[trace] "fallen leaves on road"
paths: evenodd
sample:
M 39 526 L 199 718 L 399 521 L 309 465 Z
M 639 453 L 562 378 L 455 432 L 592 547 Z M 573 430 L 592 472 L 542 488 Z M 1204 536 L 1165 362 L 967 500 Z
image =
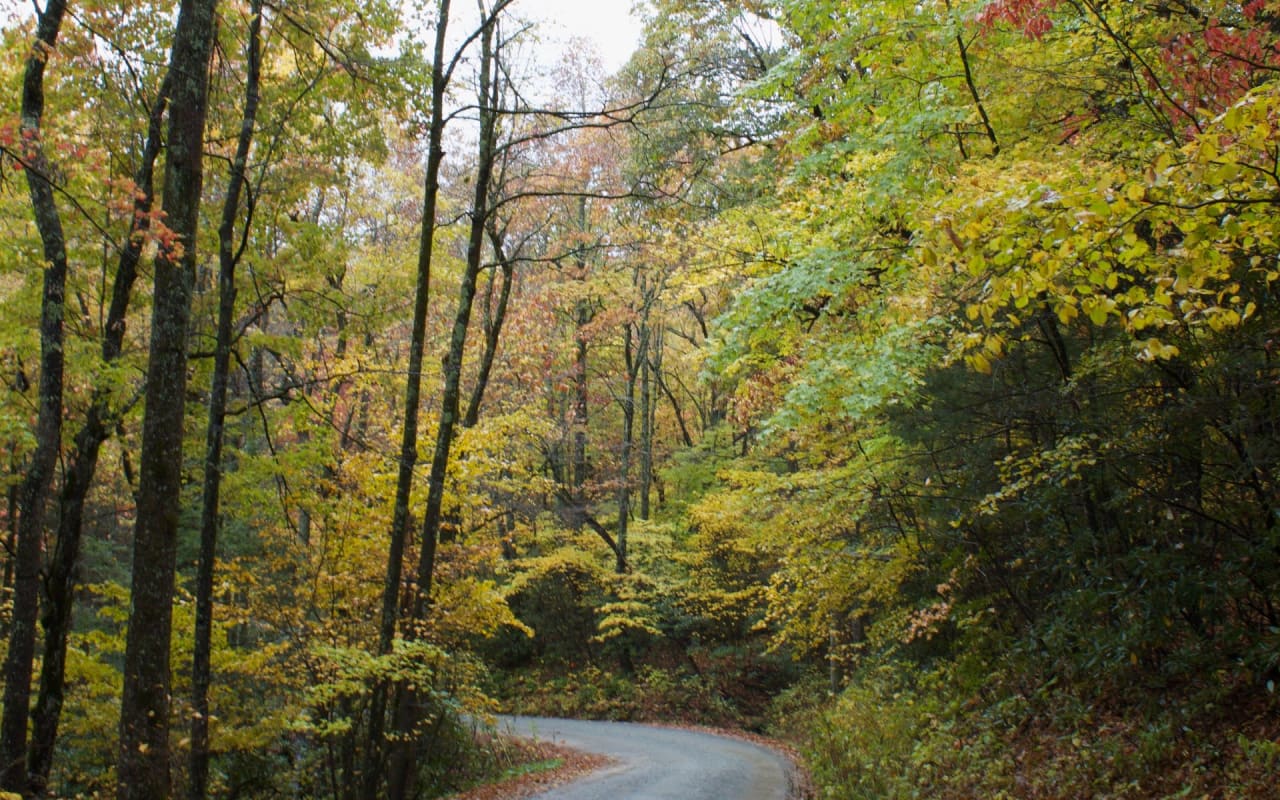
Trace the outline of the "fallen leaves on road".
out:
M 559 761 L 560 765 L 542 770 L 531 770 L 499 782 L 476 787 L 466 792 L 450 796 L 449 800 L 523 800 L 578 778 L 609 765 L 611 760 L 601 755 L 583 752 L 546 742 L 524 739 L 509 739 L 508 743 L 513 747 L 518 747 L 524 754 L 520 762 L 531 765 Z

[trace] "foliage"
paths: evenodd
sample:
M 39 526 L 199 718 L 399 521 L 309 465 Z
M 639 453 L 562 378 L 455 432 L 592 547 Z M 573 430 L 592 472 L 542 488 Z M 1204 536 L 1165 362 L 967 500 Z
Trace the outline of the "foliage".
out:
M 104 791 L 112 785 L 121 678 L 118 667 L 124 650 L 124 627 L 128 618 L 128 590 L 115 584 L 100 584 L 88 587 L 87 605 L 93 609 L 93 624 L 73 635 L 68 652 L 69 703 L 59 743 L 61 768 L 55 778 L 68 795 Z M 288 647 L 280 643 L 237 646 L 234 640 L 246 638 L 233 621 L 218 624 L 214 641 L 214 666 L 220 678 L 214 702 L 218 712 L 212 744 L 222 766 L 215 779 L 218 786 L 266 787 L 274 783 L 270 770 L 254 775 L 253 763 L 260 760 L 280 762 L 286 754 L 273 752 L 300 709 L 293 703 L 282 704 L 279 689 L 292 685 L 286 659 Z M 180 629 L 190 629 L 194 612 L 188 596 L 177 608 L 174 623 Z M 173 656 L 176 664 L 189 658 L 190 640 L 185 637 L 174 641 Z M 175 693 L 182 695 L 190 678 L 179 672 L 174 683 Z M 176 722 L 187 714 L 179 703 L 172 711 Z
M 493 711 L 493 703 L 480 688 L 485 681 L 485 667 L 465 652 L 450 652 L 424 640 L 398 641 L 392 653 L 380 656 L 357 648 L 318 646 L 304 658 L 312 680 L 306 691 L 305 712 L 293 721 L 290 730 L 313 744 L 298 754 L 307 760 L 294 778 L 298 783 L 294 791 L 320 796 L 331 790 L 329 775 L 343 781 L 354 781 L 356 776 L 344 773 L 355 763 L 341 753 L 361 750 L 369 723 L 370 699 L 376 686 L 391 683 L 413 693 L 413 700 L 424 710 L 419 723 L 408 735 L 427 744 L 417 765 L 418 780 L 430 796 L 442 796 L 471 784 L 478 774 L 493 774 L 506 761 L 496 749 L 476 746 L 470 720 L 487 718 Z
M 836 4 L 805 0 L 775 6 L 793 50 L 754 91 L 793 99 L 782 142 L 792 166 L 768 199 L 718 215 L 696 255 L 712 270 L 727 244 L 741 260 L 741 287 L 713 329 L 710 370 L 733 386 L 732 435 L 744 448 L 689 509 L 692 579 L 720 593 L 708 616 L 738 625 L 747 619 L 796 652 L 828 660 L 833 683 L 849 681 L 844 701 L 812 735 L 831 796 L 912 796 L 928 773 L 913 741 L 936 724 L 972 726 L 991 737 L 970 706 L 938 704 L 936 680 L 984 659 L 992 708 L 1014 707 L 1030 674 L 1087 708 L 1145 720 L 1152 685 L 1195 697 L 1203 674 L 1229 674 L 1256 688 L 1274 673 L 1274 453 L 1269 443 L 1274 292 L 1274 33 L 1249 11 L 1223 7 L 1203 25 L 1187 14 L 1077 3 Z M 993 795 L 1039 779 L 1007 765 L 1016 744 L 987 737 L 973 756 L 992 773 L 955 796 Z M 1044 772 L 1077 780 L 1078 795 L 1121 789 L 1137 772 L 1088 772 L 1089 758 L 1063 757 Z M 851 709 L 887 705 L 895 712 L 872 720 Z M 1038 705 L 1025 711 L 1033 728 L 1053 713 Z M 1036 74 L 1034 100 L 1022 87 Z
M 755 689 L 743 688 L 739 682 L 744 673 L 726 660 L 723 671 L 708 667 L 697 673 L 673 664 L 642 665 L 635 673 L 625 673 L 589 664 L 570 664 L 567 669 L 562 667 L 517 669 L 504 676 L 495 689 L 504 706 L 514 713 L 556 717 L 662 722 L 679 721 L 691 723 L 753 728 L 759 725 L 764 696 Z
M 860 674 L 832 705 L 802 722 L 805 753 L 823 797 L 846 798 L 1102 796 L 1120 798 L 1199 796 L 1217 786 L 1236 797 L 1265 797 L 1271 789 L 1261 777 L 1269 761 L 1265 740 L 1275 734 L 1274 724 L 1260 729 L 1250 722 L 1241 733 L 1242 719 L 1266 719 L 1274 699 L 1236 697 L 1234 708 L 1220 703 L 1231 690 L 1215 687 L 1216 702 L 1203 695 L 1188 703 L 1115 714 L 1060 686 L 1024 684 L 1024 692 L 1006 695 L 991 692 L 990 675 L 957 668 L 908 676 L 888 668 Z
M 422 793 L 446 791 L 472 779 L 448 764 L 498 765 L 472 748 L 466 716 L 488 713 L 490 691 L 515 711 L 777 725 L 805 740 L 824 797 L 1265 796 L 1276 764 L 1275 684 L 1280 681 L 1280 437 L 1276 422 L 1280 53 L 1276 3 L 1108 4 L 1084 0 L 655 2 L 640 53 L 611 80 L 575 55 L 555 75 L 564 96 L 540 110 L 516 83 L 501 92 L 503 145 L 462 365 L 447 362 L 448 304 L 465 274 L 463 216 L 477 166 L 451 154 L 444 167 L 421 380 L 433 388 L 452 372 L 465 396 L 487 381 L 442 473 L 442 525 L 426 616 L 380 655 L 378 623 L 401 451 L 406 352 L 420 224 L 428 70 L 396 7 L 312 0 L 266 11 L 264 88 L 243 231 L 216 592 L 214 790 L 227 794 L 345 796 L 394 712 L 370 699 L 397 684 L 421 702 Z M 44 145 L 54 161 L 69 250 L 65 453 L 94 402 L 110 413 L 108 438 L 87 501 L 79 602 L 53 792 L 112 792 L 141 390 L 150 296 L 134 297 L 119 359 L 101 357 L 112 265 L 133 218 L 134 174 L 171 32 L 173 4 L 98 4 L 83 8 L 50 60 Z M 22 186 L 16 96 L 0 99 L 0 483 L 4 489 L 0 631 L 8 631 L 16 487 L 33 450 L 41 259 Z M 245 5 L 225 5 L 214 72 L 206 200 L 216 200 L 238 123 Z M 200 430 L 216 293 L 202 270 L 195 286 L 187 430 Z M 199 443 L 187 436 L 179 552 L 180 584 L 192 571 Z M 16 86 L 30 32 L 21 21 L 2 33 L 0 74 Z M 431 389 L 423 392 L 417 466 L 445 418 Z M 174 664 L 190 659 L 190 609 L 182 593 L 175 607 Z M 583 116 L 582 105 L 647 97 L 642 111 Z M 149 217 L 145 252 L 172 244 L 160 217 Z M 420 587 L 404 580 L 386 595 L 405 609 Z M 421 516 L 426 491 L 408 493 L 408 520 Z M 410 536 L 404 559 L 416 564 L 424 544 Z M 175 669 L 175 699 L 191 679 Z

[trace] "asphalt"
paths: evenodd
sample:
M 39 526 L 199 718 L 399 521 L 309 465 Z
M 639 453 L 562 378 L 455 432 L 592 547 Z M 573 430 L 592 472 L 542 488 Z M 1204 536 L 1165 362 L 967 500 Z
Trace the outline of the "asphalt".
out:
M 525 717 L 500 717 L 499 727 L 516 735 L 538 739 L 610 757 L 612 765 L 576 781 L 538 795 L 531 800 L 788 800 L 791 768 L 785 757 L 764 747 L 738 739 L 694 731 L 621 722 L 604 722 Z

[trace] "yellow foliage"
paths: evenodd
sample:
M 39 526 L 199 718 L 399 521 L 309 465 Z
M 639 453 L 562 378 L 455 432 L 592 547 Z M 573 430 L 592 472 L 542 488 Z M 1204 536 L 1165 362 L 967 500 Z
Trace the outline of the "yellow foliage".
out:
M 1270 120 L 1280 106 L 1280 89 L 1269 83 L 1241 99 L 1199 136 L 1184 146 L 1165 145 L 1145 158 L 1145 168 L 1132 172 L 1113 162 L 1081 160 L 1078 148 L 1020 152 L 1013 150 L 988 162 L 970 165 L 957 177 L 957 188 L 938 202 L 916 250 L 923 267 L 945 261 L 979 279 L 966 309 L 967 317 L 991 329 L 1016 328 L 1015 311 L 1039 306 L 1051 311 L 1062 325 L 1118 326 L 1135 335 L 1134 354 L 1143 359 L 1172 357 L 1178 348 L 1162 339 L 1162 331 L 1202 326 L 1219 333 L 1239 326 L 1258 304 L 1250 292 L 1268 292 L 1275 279 L 1251 254 L 1275 247 L 1280 231 L 1269 209 L 1275 191 L 1267 176 L 1276 171 L 1276 132 Z M 991 348 L 984 354 L 971 352 L 975 342 L 957 343 L 975 370 L 989 372 Z

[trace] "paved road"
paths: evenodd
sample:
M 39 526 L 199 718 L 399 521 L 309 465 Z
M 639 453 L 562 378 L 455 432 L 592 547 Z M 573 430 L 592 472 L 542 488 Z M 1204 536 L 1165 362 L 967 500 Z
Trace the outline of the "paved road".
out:
M 580 750 L 606 755 L 616 763 L 584 778 L 536 796 L 533 800 L 784 800 L 788 799 L 790 766 L 782 756 L 763 747 L 739 740 L 705 733 L 627 723 L 578 721 L 525 717 L 501 717 L 500 727 L 517 735 L 552 741 Z

